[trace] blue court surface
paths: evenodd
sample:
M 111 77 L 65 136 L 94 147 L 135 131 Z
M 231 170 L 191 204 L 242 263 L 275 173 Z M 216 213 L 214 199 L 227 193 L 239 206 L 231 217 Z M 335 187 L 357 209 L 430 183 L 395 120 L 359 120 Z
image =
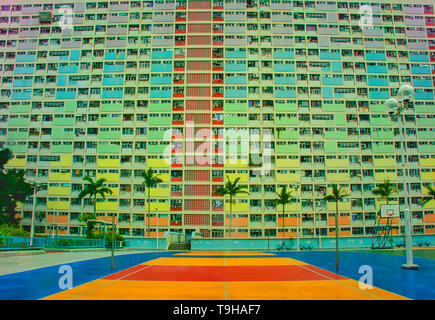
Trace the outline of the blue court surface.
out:
M 414 262 L 420 266 L 420 270 L 404 270 L 399 267 L 406 261 L 404 256 L 388 254 L 380 254 L 368 252 L 354 252 L 348 251 L 340 252 L 340 269 L 336 273 L 335 266 L 335 251 L 310 251 L 308 252 L 269 252 L 265 259 L 276 258 L 290 258 L 344 277 L 358 281 L 363 276 L 359 271 L 361 266 L 370 266 L 373 271 L 373 286 L 410 299 L 427 300 L 435 300 L 435 260 L 426 258 L 414 257 Z M 0 276 L 0 300 L 32 300 L 41 299 L 65 291 L 59 288 L 59 278 L 63 275 L 58 272 L 61 265 L 58 265 Z M 74 288 L 89 282 L 111 276 L 124 270 L 144 265 L 149 261 L 161 258 L 181 258 L 178 252 L 156 252 L 152 253 L 138 253 L 115 256 L 115 270 L 111 270 L 111 257 L 107 257 L 76 262 L 67 264 L 73 269 L 73 284 Z M 232 253 L 233 258 L 242 257 L 246 259 L 258 257 L 247 252 Z M 210 253 L 206 258 L 221 258 L 225 254 L 229 258 L 228 254 Z M 205 259 L 203 255 L 190 252 L 189 258 Z M 159 277 L 159 272 L 154 276 Z

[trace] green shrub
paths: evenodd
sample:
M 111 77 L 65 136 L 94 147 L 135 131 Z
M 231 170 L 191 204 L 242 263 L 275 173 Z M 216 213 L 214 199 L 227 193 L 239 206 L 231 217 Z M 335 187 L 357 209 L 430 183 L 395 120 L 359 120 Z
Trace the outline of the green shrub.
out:
M 29 237 L 30 235 L 30 233 L 22 229 L 17 225 L 3 224 L 4 225 L 0 225 L 0 236 L 19 237 Z

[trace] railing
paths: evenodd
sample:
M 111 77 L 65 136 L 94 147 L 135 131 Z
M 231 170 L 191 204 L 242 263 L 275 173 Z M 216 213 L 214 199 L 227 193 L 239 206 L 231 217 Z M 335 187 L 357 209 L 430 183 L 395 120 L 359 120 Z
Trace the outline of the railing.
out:
M 5 250 L 33 249 L 38 248 L 101 248 L 105 247 L 104 239 L 89 239 L 68 237 L 64 237 L 44 238 L 34 237 L 32 245 L 31 244 L 31 237 L 0 237 L 0 251 Z M 118 243 L 116 247 L 120 247 Z

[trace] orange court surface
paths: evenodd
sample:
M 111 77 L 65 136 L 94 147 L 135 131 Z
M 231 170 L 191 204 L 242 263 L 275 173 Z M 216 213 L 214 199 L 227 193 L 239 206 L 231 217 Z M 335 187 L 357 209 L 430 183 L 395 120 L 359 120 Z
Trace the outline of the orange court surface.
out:
M 376 287 L 368 288 L 361 288 L 358 281 L 331 272 L 301 261 L 288 257 L 277 256 L 271 253 L 249 252 L 189 252 L 175 254 L 169 257 L 160 257 L 101 278 L 43 298 L 45 300 L 195 300 L 354 300 L 385 300 L 408 299 L 405 297 Z

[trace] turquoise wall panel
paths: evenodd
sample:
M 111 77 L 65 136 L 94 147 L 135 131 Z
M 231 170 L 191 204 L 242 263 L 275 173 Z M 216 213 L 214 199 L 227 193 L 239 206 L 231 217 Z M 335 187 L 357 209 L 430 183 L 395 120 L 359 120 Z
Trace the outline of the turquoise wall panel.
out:
M 294 59 L 294 51 L 277 51 L 273 52 L 273 58 L 276 59 Z
M 233 64 L 225 64 L 225 71 L 232 72 L 230 71 L 237 72 L 246 71 L 246 64 L 244 63 L 235 63 Z
M 341 61 L 333 61 L 331 62 L 332 72 L 342 72 L 342 65 Z
M 34 62 L 36 59 L 36 54 L 25 54 L 23 55 L 18 55 L 15 60 L 17 62 Z
M 388 99 L 389 97 L 389 92 L 387 91 L 369 91 L 369 98 L 372 99 Z
M 432 87 L 433 85 L 433 84 L 432 80 L 420 79 L 413 79 L 413 86 L 420 87 Z
M 75 91 L 57 91 L 56 94 L 56 99 L 75 99 L 77 94 L 77 92 Z
M 71 66 L 59 66 L 59 73 L 78 73 L 78 70 L 79 66 L 77 65 L 73 65 Z
M 274 72 L 294 72 L 295 70 L 295 64 L 293 63 L 289 64 L 274 64 Z
M 122 77 L 114 77 L 112 78 L 103 78 L 103 85 L 123 85 L 124 81 L 124 78 Z
M 102 98 L 105 99 L 121 99 L 123 96 L 123 90 L 116 90 L 108 91 L 103 89 L 102 94 Z
M 410 57 L 410 61 L 413 62 L 428 62 L 430 61 L 429 56 L 428 54 L 412 54 L 411 52 Z
M 246 98 L 247 96 L 247 90 L 245 89 L 225 89 L 225 97 L 232 98 Z
M 245 59 L 246 57 L 246 51 L 227 51 L 229 50 L 225 51 L 225 58 L 228 59 Z
M 173 51 L 171 50 L 166 50 L 162 51 L 156 51 L 152 52 L 152 59 L 172 59 L 173 57 Z
M 322 90 L 322 94 L 323 98 L 333 98 L 333 88 L 331 87 L 323 87 Z
M 371 86 L 388 86 L 388 80 L 386 77 L 385 79 L 381 78 L 369 78 L 368 81 L 368 85 Z
M 15 79 L 13 82 L 13 87 L 32 87 L 33 81 L 33 79 Z
M 57 78 L 57 85 L 60 86 L 66 86 L 67 80 L 67 75 L 58 75 Z
M 70 61 L 79 61 L 80 59 L 80 50 L 74 50 L 70 51 Z
M 276 88 L 275 93 L 275 97 L 278 98 L 296 98 L 296 90 L 294 89 L 287 90 L 283 90 L 278 88 Z
M 295 85 L 296 83 L 296 77 L 294 76 L 288 76 L 280 77 L 276 77 L 276 75 L 275 74 L 274 83 L 274 84 L 279 85 Z
M 386 60 L 386 56 L 385 53 L 367 53 L 366 56 L 366 60 L 371 61 L 384 61 Z
M 411 73 L 414 74 L 431 74 L 430 67 L 428 66 L 415 66 L 411 65 Z
M 434 93 L 433 91 L 429 92 L 422 92 L 416 91 L 415 94 L 415 99 L 421 100 L 434 100 Z
M 150 93 L 150 97 L 153 98 L 170 98 L 171 96 L 171 90 L 160 90 L 151 88 Z
M 26 66 L 22 67 L 15 67 L 14 74 L 33 74 L 34 72 L 34 66 Z
M 226 76 L 224 82 L 226 84 L 247 84 L 247 77 L 245 76 Z
M 124 72 L 124 65 L 109 65 L 105 64 L 104 67 L 103 71 L 106 73 L 119 72 Z
M 154 72 L 171 72 L 172 70 L 172 64 L 152 64 L 151 67 L 151 71 Z
M 31 91 L 27 92 L 20 92 L 12 91 L 11 99 L 14 100 L 26 100 L 31 99 L 32 93 Z
M 172 84 L 172 78 L 170 77 L 151 77 L 150 84 L 153 85 L 168 85 Z
M 367 65 L 367 72 L 370 73 L 387 73 L 387 69 L 386 65 Z

